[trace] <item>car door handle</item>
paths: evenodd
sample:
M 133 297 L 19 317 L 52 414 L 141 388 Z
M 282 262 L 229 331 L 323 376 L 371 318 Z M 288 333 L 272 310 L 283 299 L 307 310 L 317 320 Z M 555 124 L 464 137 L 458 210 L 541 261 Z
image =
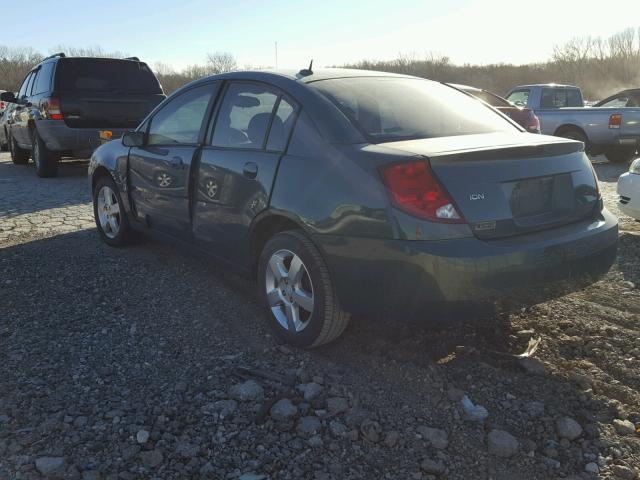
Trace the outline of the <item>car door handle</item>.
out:
M 256 163 L 252 162 L 247 162 L 244 166 L 243 171 L 243 175 L 248 178 L 253 179 L 257 178 L 258 170 L 258 166 Z

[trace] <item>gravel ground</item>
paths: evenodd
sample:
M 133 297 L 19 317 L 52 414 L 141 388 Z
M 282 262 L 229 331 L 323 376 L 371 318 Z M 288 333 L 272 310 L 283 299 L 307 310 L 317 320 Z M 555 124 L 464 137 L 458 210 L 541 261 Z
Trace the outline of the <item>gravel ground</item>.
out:
M 508 315 L 448 319 L 449 327 L 356 320 L 337 342 L 307 353 L 278 345 L 263 324 L 250 283 L 225 273 L 215 264 L 157 242 L 145 242 L 120 250 L 102 245 L 94 229 L 86 182 L 86 164 L 64 164 L 60 179 L 37 179 L 31 167 L 15 167 L 3 152 L 0 163 L 0 479 L 61 478 L 79 479 L 190 478 L 225 479 L 476 479 L 638 478 L 640 467 L 640 375 L 640 235 L 639 224 L 621 216 L 620 260 L 605 279 L 582 291 Z M 615 179 L 625 168 L 595 161 L 607 207 L 616 213 Z M 532 360 L 516 359 L 533 337 L 542 340 Z

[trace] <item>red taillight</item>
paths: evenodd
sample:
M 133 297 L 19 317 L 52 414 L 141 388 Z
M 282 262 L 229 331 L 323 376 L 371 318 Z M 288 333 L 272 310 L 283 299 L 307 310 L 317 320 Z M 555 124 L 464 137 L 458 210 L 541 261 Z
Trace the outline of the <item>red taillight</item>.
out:
M 533 132 L 538 133 L 540 132 L 540 122 L 538 117 L 532 112 L 531 117 L 529 123 L 528 129 Z
M 5 109 L 6 107 L 5 102 L 0 101 L 0 109 Z
M 384 168 L 381 172 L 393 204 L 398 208 L 410 214 L 420 218 L 432 221 L 448 223 L 465 223 L 456 209 L 449 195 L 439 182 L 433 173 L 427 161 L 416 161 L 412 162 L 394 164 Z
M 622 119 L 622 115 L 620 114 L 612 114 L 609 119 L 609 128 L 612 129 L 618 129 L 621 127 Z
M 56 97 L 50 97 L 44 100 L 43 104 L 44 108 L 45 118 L 56 120 L 62 120 L 63 116 L 61 112 L 59 99 Z

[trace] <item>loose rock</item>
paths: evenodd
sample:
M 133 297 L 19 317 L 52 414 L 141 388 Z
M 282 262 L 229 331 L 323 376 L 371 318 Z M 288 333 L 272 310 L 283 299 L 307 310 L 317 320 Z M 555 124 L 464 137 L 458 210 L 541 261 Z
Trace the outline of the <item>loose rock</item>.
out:
M 426 442 L 432 446 L 437 449 L 446 449 L 448 445 L 448 436 L 446 432 L 441 429 L 433 428 L 426 426 L 419 426 L 416 430 L 422 437 Z
M 366 420 L 362 422 L 360 428 L 361 432 L 364 439 L 370 442 L 376 443 L 380 440 L 380 436 L 382 429 L 378 422 L 370 420 Z
M 143 465 L 148 468 L 154 468 L 158 466 L 163 462 L 164 458 L 161 450 L 157 449 L 156 450 L 146 451 L 140 453 L 140 457 Z
M 509 457 L 516 453 L 519 447 L 519 442 L 515 437 L 506 431 L 494 429 L 488 434 L 487 441 L 489 453 L 501 457 Z
M 627 420 L 613 419 L 613 425 L 617 433 L 624 436 L 629 435 L 635 435 L 636 429 L 635 431 L 635 426 L 631 421 Z
M 149 432 L 145 430 L 139 430 L 136 435 L 136 439 L 137 443 L 141 444 L 145 444 L 148 441 L 149 437 Z
M 261 385 L 253 380 L 248 380 L 242 383 L 234 385 L 229 391 L 229 396 L 233 399 L 241 402 L 261 400 L 264 395 L 264 391 Z
M 557 420 L 556 425 L 556 429 L 557 433 L 560 438 L 564 438 L 571 441 L 577 439 L 582 434 L 583 430 L 581 426 L 577 422 L 571 418 L 567 417 L 564 417 Z
M 60 457 L 41 457 L 35 460 L 35 466 L 39 473 L 44 476 L 47 477 L 61 476 L 64 471 L 66 462 L 64 458 Z
M 321 422 L 317 417 L 313 416 L 306 416 L 300 418 L 298 422 L 296 430 L 299 436 L 305 438 L 309 438 L 314 435 L 318 433 L 321 429 Z

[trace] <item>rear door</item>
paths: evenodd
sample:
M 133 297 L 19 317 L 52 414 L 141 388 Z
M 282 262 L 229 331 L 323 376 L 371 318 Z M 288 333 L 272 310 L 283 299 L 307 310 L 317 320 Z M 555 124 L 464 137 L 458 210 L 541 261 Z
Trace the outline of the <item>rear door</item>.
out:
M 138 126 L 150 111 L 164 99 L 164 95 L 157 79 L 145 63 L 128 60 L 97 58 L 61 58 L 58 62 L 55 75 L 55 93 L 60 99 L 61 110 L 66 124 L 73 128 L 113 128 L 132 129 Z
M 278 163 L 286 147 L 297 113 L 296 103 L 274 87 L 256 83 L 235 82 L 229 84 L 219 108 L 213 132 L 207 145 L 203 148 L 196 180 L 193 229 L 196 242 L 205 247 L 218 256 L 238 262 L 245 260 L 247 234 L 252 221 L 267 206 Z
M 196 86 L 183 92 L 166 103 L 150 120 L 146 126 L 147 132 L 145 146 L 131 148 L 129 155 L 129 177 L 131 198 L 137 217 L 155 229 L 185 239 L 190 237 L 191 227 L 189 192 L 190 168 L 200 152 L 201 144 L 218 86 L 217 82 Z

